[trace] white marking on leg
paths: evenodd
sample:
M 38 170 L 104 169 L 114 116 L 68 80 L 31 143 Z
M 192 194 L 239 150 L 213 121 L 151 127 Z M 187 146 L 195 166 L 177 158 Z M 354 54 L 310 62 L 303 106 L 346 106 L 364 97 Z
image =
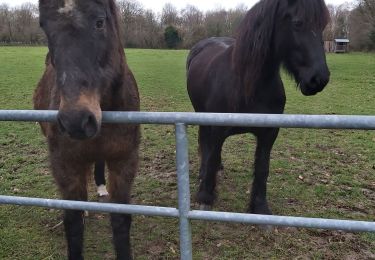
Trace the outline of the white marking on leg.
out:
M 108 196 L 109 194 L 107 190 L 105 185 L 101 185 L 97 187 L 97 193 L 99 197 L 101 197 Z

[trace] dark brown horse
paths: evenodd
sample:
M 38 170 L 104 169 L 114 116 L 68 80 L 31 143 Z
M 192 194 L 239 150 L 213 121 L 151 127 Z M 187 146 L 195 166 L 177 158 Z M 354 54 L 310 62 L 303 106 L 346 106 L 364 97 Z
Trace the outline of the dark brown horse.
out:
M 280 75 L 280 66 L 283 64 L 289 73 L 293 76 L 304 95 L 314 95 L 323 90 L 329 81 L 329 72 L 326 62 L 322 39 L 322 32 L 330 18 L 324 0 L 262 0 L 251 9 L 247 14 L 239 28 L 237 38 L 212 38 L 201 41 L 192 48 L 187 63 L 187 83 L 189 96 L 196 112 L 268 113 L 273 114 L 283 113 L 286 100 L 284 88 Z M 254 178 L 248 212 L 259 214 L 271 214 L 266 198 L 266 186 L 269 173 L 270 153 L 278 134 L 279 128 L 250 128 L 202 126 L 199 129 L 199 144 L 201 155 L 200 177 L 201 181 L 197 197 L 203 208 L 207 208 L 213 204 L 216 197 L 215 187 L 217 173 L 221 166 L 221 154 L 222 146 L 226 138 L 232 135 L 250 132 L 256 136 L 257 140 L 254 167 Z
M 48 37 L 49 54 L 47 58 L 47 66 L 34 95 L 34 109 L 45 110 L 58 110 L 57 123 L 41 123 L 42 130 L 48 141 L 52 173 L 64 200 L 87 201 L 87 176 L 92 174 L 94 162 L 106 162 L 109 170 L 109 185 L 110 201 L 116 203 L 129 203 L 131 186 L 138 167 L 138 150 L 140 134 L 139 125 L 101 125 L 103 111 L 139 111 L 139 96 L 136 82 L 126 62 L 119 34 L 119 21 L 114 0 L 98 0 L 94 1 L 78 0 L 39 0 L 40 25 Z M 68 247 L 68 259 L 83 259 L 83 211 L 66 210 L 64 216 L 64 224 Z M 118 259 L 131 259 L 130 237 L 131 215 L 110 214 L 113 233 L 113 241 Z

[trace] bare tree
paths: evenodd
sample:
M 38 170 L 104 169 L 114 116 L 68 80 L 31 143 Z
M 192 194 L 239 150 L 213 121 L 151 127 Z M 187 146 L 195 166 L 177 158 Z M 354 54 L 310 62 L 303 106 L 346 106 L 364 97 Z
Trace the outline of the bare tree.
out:
M 121 29 L 123 36 L 124 45 L 128 47 L 137 47 L 137 42 L 136 38 L 139 24 L 139 17 L 144 13 L 143 7 L 138 1 L 134 0 L 122 0 L 117 2 L 119 10 L 121 22 Z
M 196 7 L 191 5 L 187 5 L 182 11 L 181 14 L 182 34 L 183 42 L 183 47 L 188 48 L 192 46 L 200 40 L 206 37 L 206 31 L 204 27 L 204 16 L 203 12 Z
M 209 36 L 228 36 L 233 34 L 243 15 L 245 12 L 246 8 L 243 4 L 233 10 L 227 11 L 223 9 L 209 12 L 205 14 L 195 6 L 188 5 L 183 9 L 179 11 L 172 3 L 166 3 L 159 18 L 152 10 L 146 10 L 138 0 L 117 0 L 120 17 L 122 38 L 126 47 L 151 48 L 161 48 L 166 47 L 165 42 L 165 32 L 166 28 L 172 26 L 177 30 L 180 43 L 179 42 L 178 47 L 190 48 L 194 44 L 200 40 Z M 12 8 L 4 4 L 0 5 L 0 41 L 7 43 L 45 43 L 45 37 L 39 26 L 37 6 L 27 3 L 17 7 Z
M 331 19 L 324 32 L 324 40 L 328 41 L 332 41 L 336 38 L 348 38 L 349 36 L 349 25 L 350 11 L 350 7 L 345 4 L 337 6 L 331 5 L 327 5 L 330 15 Z
M 37 7 L 33 4 L 29 3 L 25 3 L 18 8 L 14 11 L 15 21 L 14 20 L 15 26 L 15 37 L 18 42 L 29 43 L 31 44 L 38 41 L 38 38 L 40 34 L 39 27 L 37 11 Z
M 236 32 L 239 25 L 246 14 L 248 10 L 247 6 L 243 4 L 240 4 L 234 9 L 229 10 L 228 15 L 228 20 L 227 18 L 228 23 L 227 28 L 228 26 L 228 32 L 232 35 L 234 35 Z
M 144 48 L 161 48 L 163 45 L 163 37 L 162 28 L 155 13 L 151 10 L 147 10 L 144 14 L 143 19 L 144 26 L 143 35 L 143 44 Z
M 365 22 L 373 26 L 375 25 L 375 0 L 359 0 L 358 9 L 358 10 L 362 15 Z
M 179 13 L 177 9 L 174 5 L 170 3 L 166 3 L 162 9 L 161 22 L 163 26 L 176 26 L 180 25 L 180 20 Z
M 234 9 L 227 10 L 223 9 L 219 9 L 214 11 L 210 11 L 206 13 L 205 20 L 205 25 L 207 32 L 207 36 L 211 37 L 214 36 L 218 37 L 223 36 L 234 36 L 240 23 L 247 12 L 247 8 L 244 4 L 240 4 Z
M 211 11 L 207 12 L 205 18 L 205 25 L 207 32 L 207 36 L 210 37 L 214 37 L 228 36 L 226 25 L 227 14 L 226 10 L 222 9 L 221 10 Z
M 0 41 L 7 44 L 11 43 L 34 44 L 43 42 L 44 36 L 39 26 L 38 10 L 36 5 L 29 3 L 25 3 L 18 7 L 10 8 L 7 4 L 0 5 Z
M 1 41 L 9 43 L 13 41 L 14 19 L 13 12 L 7 4 L 4 4 L 0 5 L 0 17 L 1 25 L 0 29 L 1 35 Z
M 351 13 L 350 20 L 351 41 L 351 45 L 353 49 L 360 50 L 375 50 L 375 0 L 359 0 L 356 6 Z

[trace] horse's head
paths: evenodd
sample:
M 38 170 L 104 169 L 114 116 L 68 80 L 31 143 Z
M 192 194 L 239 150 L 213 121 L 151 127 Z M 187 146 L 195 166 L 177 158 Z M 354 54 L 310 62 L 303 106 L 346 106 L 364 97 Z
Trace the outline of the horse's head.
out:
M 274 32 L 274 39 L 275 49 L 280 51 L 281 58 L 286 68 L 294 77 L 301 90 L 304 95 L 314 95 L 323 90 L 329 81 L 330 73 L 327 67 L 322 35 L 325 27 L 329 19 L 329 14 L 326 6 L 323 0 L 284 0 L 279 3 L 279 9 L 277 12 Z
M 91 138 L 97 135 L 100 129 L 102 115 L 101 110 L 101 105 L 105 95 L 107 100 L 111 98 L 109 90 L 120 74 L 122 62 L 124 58 L 119 38 L 115 4 L 112 0 L 97 0 L 93 1 L 79 0 L 39 0 L 40 24 L 47 36 L 50 57 L 50 61 L 56 72 L 56 97 L 51 98 L 56 102 L 52 106 L 59 109 L 58 118 L 58 123 L 60 130 L 75 139 L 84 139 Z
M 328 83 L 330 74 L 326 62 L 325 54 L 323 46 L 322 32 L 329 20 L 329 13 L 325 4 L 324 0 L 260 0 L 247 14 L 240 26 L 238 32 L 234 56 L 236 68 L 244 78 L 247 94 L 251 94 L 254 84 L 265 70 L 271 71 L 274 69 L 278 70 L 278 65 L 282 62 L 288 70 L 294 77 L 301 90 L 304 95 L 313 95 L 321 91 Z

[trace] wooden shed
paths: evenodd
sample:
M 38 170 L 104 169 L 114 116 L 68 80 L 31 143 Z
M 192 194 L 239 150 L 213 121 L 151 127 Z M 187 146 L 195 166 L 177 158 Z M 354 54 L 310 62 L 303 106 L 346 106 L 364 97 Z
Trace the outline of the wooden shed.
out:
M 334 52 L 337 53 L 344 53 L 349 52 L 349 45 L 350 41 L 347 39 L 335 39 L 334 42 Z

